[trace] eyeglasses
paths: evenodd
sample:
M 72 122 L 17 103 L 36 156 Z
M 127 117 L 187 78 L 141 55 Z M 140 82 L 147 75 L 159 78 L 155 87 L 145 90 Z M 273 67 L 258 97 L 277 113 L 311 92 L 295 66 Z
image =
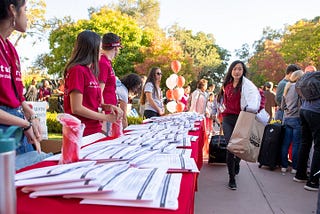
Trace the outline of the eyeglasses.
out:
M 155 74 L 157 74 L 157 75 L 161 76 L 163 74 L 159 72 Z

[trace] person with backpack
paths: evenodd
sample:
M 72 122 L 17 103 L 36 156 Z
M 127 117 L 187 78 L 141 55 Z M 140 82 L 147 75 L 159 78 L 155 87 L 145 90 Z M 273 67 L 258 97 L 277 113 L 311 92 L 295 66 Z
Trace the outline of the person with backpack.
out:
M 310 191 L 319 191 L 319 184 L 320 156 L 320 93 L 319 95 L 320 87 L 320 71 L 305 73 L 300 80 L 296 84 L 296 89 L 298 93 L 302 98 L 302 104 L 300 110 L 300 115 L 302 131 L 302 139 L 299 151 L 297 165 L 297 171 L 295 177 L 292 179 L 297 182 L 307 182 L 304 188 Z M 307 165 L 309 154 L 312 144 L 314 141 L 314 149 L 309 178 L 307 175 Z

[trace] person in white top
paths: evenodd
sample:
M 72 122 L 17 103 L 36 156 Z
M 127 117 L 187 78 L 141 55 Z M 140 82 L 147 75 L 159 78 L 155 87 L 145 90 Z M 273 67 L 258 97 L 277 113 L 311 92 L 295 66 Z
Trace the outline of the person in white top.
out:
M 164 115 L 165 111 L 164 110 L 164 106 L 162 100 L 162 94 L 161 90 L 160 85 L 162 74 L 161 69 L 157 67 L 153 67 L 150 71 L 147 79 L 143 89 L 143 92 L 141 96 L 140 103 L 145 106 L 144 115 L 145 118 L 149 118 L 151 117 Z
M 196 112 L 204 115 L 206 110 L 207 98 L 206 92 L 208 81 L 204 79 L 200 79 L 197 84 L 197 88 L 193 93 L 192 91 L 191 100 L 190 112 Z
M 116 89 L 116 93 L 118 101 L 119 106 L 122 110 L 124 115 L 122 121 L 122 125 L 125 129 L 128 125 L 127 116 L 127 109 L 129 101 L 133 99 L 140 92 L 142 84 L 142 80 L 140 76 L 134 73 L 132 73 L 125 76 L 119 80 L 117 80 Z

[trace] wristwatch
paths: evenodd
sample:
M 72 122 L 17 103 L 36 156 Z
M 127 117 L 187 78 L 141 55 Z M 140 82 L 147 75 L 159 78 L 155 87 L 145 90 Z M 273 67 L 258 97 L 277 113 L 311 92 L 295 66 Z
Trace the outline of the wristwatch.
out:
M 35 114 L 31 115 L 31 117 L 29 119 L 30 122 L 32 120 L 38 118 L 38 115 L 36 114 Z

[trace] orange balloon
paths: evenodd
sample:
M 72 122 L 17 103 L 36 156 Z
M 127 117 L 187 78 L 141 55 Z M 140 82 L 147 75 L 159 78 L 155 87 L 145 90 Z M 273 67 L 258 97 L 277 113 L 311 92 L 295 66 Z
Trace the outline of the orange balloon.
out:
M 176 110 L 177 112 L 181 112 L 184 111 L 185 106 L 186 105 L 181 102 L 178 102 L 176 106 Z
M 178 60 L 174 60 L 175 61 L 172 61 L 171 65 L 171 69 L 175 72 L 173 73 L 178 73 L 179 72 L 181 68 L 181 64 Z
M 176 87 L 173 91 L 173 98 L 178 101 L 179 99 L 179 91 Z
M 179 87 L 183 87 L 183 86 L 185 83 L 185 78 L 182 76 L 178 76 L 177 82 L 177 86 Z
M 166 91 L 166 96 L 168 100 L 172 100 L 173 98 L 173 90 L 170 90 L 170 89 Z

